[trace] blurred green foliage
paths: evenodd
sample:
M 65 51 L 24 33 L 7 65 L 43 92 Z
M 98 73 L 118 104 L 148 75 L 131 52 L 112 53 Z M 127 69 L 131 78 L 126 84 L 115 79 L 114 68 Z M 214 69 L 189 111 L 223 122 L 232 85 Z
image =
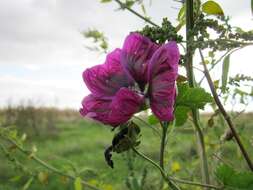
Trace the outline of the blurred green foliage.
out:
M 64 111 L 55 110 L 58 116 L 54 124 L 57 132 L 52 136 L 50 130 L 47 131 L 49 135 L 38 136 L 34 133 L 27 134 L 27 141 L 24 146 L 30 149 L 36 147 L 37 151 L 35 154 L 52 165 L 68 173 L 78 173 L 81 178 L 105 190 L 114 189 L 112 190 L 132 189 L 136 186 L 140 187 L 142 183 L 145 190 L 155 190 L 160 182 L 159 178 L 160 174 L 148 163 L 128 152 L 121 154 L 114 154 L 113 158 L 115 165 L 114 169 L 109 168 L 104 159 L 103 151 L 110 145 L 115 132 L 110 131 L 110 127 L 104 126 L 94 122 L 80 118 L 77 112 L 68 110 Z M 24 170 L 16 166 L 2 154 L 2 149 L 0 155 L 0 189 L 9 190 L 21 189 L 29 185 L 28 189 L 35 190 L 41 190 L 45 189 L 52 190 L 74 190 L 74 182 L 64 177 L 59 176 L 38 165 L 12 147 L 9 147 L 17 160 L 26 169 Z M 197 153 L 194 131 L 189 121 L 183 125 L 175 128 L 168 134 L 168 145 L 166 149 L 165 166 L 171 174 L 179 178 L 200 181 L 201 177 L 199 171 L 199 161 Z M 232 164 L 235 169 L 239 171 L 247 170 L 247 167 L 236 145 L 231 141 L 220 141 L 220 137 L 224 134 L 225 128 L 219 121 L 219 117 L 214 117 L 212 126 L 207 126 L 208 120 L 212 115 L 203 115 L 202 123 L 204 124 L 205 142 L 207 146 L 208 160 L 211 166 L 210 174 L 213 181 L 216 181 L 215 171 L 222 161 L 214 158 L 213 154 L 219 155 L 221 159 Z M 158 162 L 159 156 L 159 137 L 149 128 L 141 122 L 136 120 L 135 122 L 141 127 L 141 139 L 140 150 Z M 252 124 L 249 120 L 253 115 L 249 113 L 238 116 L 235 121 L 244 143 L 249 150 L 253 148 L 250 140 L 253 137 Z M 27 129 L 18 128 L 18 133 L 13 133 L 14 136 L 20 134 L 19 138 Z M 196 190 L 195 186 L 181 185 L 190 190 Z M 2 110 L 0 115 L 1 121 L 3 121 L 5 111 Z M 159 130 L 161 129 L 157 123 L 153 125 Z M 142 114 L 140 117 L 147 120 L 146 115 Z M 0 139 L 0 144 L 5 143 Z M 40 130 L 40 124 L 37 129 Z M 250 153 L 252 157 L 253 152 Z

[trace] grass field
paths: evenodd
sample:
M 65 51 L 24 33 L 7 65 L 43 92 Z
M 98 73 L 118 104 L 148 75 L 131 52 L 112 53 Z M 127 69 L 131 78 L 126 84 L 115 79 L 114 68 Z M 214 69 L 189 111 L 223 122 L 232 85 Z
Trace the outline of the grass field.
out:
M 109 146 L 114 134 L 109 127 L 79 118 L 69 121 L 65 118 L 64 120 L 58 119 L 55 124 L 55 129 L 53 133 L 49 132 L 39 136 L 29 135 L 25 144 L 27 148 L 36 145 L 38 150 L 36 155 L 52 165 L 68 173 L 79 173 L 82 178 L 92 184 L 97 186 L 101 189 L 108 190 L 117 190 L 128 189 L 126 183 L 134 183 L 135 180 L 140 183 L 143 176 L 145 175 L 145 189 L 155 189 L 159 186 L 160 180 L 159 173 L 151 165 L 141 158 L 134 156 L 132 152 L 121 154 L 113 154 L 115 168 L 111 169 L 106 163 L 103 155 L 105 148 Z M 74 189 L 73 181 L 67 179 L 47 171 L 47 170 L 19 152 L 15 151 L 15 155 L 19 162 L 29 170 L 36 174 L 41 173 L 46 176 L 44 180 L 38 180 L 36 175 L 33 177 L 15 167 L 13 163 L 7 160 L 4 154 L 0 153 L 0 190 L 26 190 L 27 185 L 27 189 L 34 190 L 69 190 Z M 168 134 L 168 142 L 166 150 L 165 166 L 169 173 L 179 178 L 198 181 L 201 181 L 200 174 L 200 169 L 195 134 L 189 122 L 185 125 L 179 128 L 175 128 Z M 205 139 L 212 180 L 215 180 L 214 173 L 219 161 L 212 154 L 217 153 L 223 161 L 233 165 L 236 168 L 240 169 L 247 168 L 233 140 L 228 141 L 221 145 L 220 139 L 225 129 L 218 125 L 214 124 L 212 128 L 206 127 L 204 130 L 206 135 Z M 143 123 L 139 122 L 141 126 L 141 143 L 138 149 L 158 162 L 159 156 L 159 138 L 154 131 Z M 253 124 L 251 121 L 252 114 L 245 114 L 236 119 L 238 129 L 247 148 L 253 158 L 253 147 L 250 140 L 253 140 Z M 184 189 L 194 190 L 199 188 L 183 185 Z M 134 175 L 131 168 L 134 167 Z M 31 185 L 26 184 L 28 180 Z M 202 124 L 206 124 L 206 119 Z M 156 126 L 158 130 L 160 126 Z

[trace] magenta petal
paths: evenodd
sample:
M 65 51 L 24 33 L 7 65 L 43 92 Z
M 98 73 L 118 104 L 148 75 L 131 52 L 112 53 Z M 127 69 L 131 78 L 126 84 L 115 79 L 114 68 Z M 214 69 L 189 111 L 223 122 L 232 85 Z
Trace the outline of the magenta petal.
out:
M 83 73 L 83 78 L 86 85 L 93 95 L 97 97 L 101 97 L 103 96 L 104 98 L 113 96 L 121 87 L 128 86 L 129 83 L 126 75 L 120 63 L 120 56 L 121 50 L 119 49 L 114 50 L 114 51 L 107 55 L 106 62 L 103 64 L 95 66 L 89 69 L 86 69 Z
M 161 47 L 156 51 L 151 59 L 150 64 L 148 69 L 149 85 L 149 92 L 151 108 L 153 112 L 160 120 L 165 121 L 169 121 L 173 120 L 173 109 L 175 101 L 176 94 L 176 90 L 175 83 L 177 77 L 179 57 L 180 57 L 179 51 L 177 46 L 175 42 L 171 42 Z
M 110 122 L 115 123 L 121 124 L 126 122 L 131 118 L 133 114 L 139 111 L 140 107 L 144 102 L 144 98 L 143 96 L 138 94 L 127 88 L 121 88 L 117 93 L 112 102 L 110 106 L 111 113 L 110 114 L 109 118 Z
M 176 73 L 178 72 L 178 64 L 180 57 L 180 55 L 178 47 L 176 43 L 177 42 L 172 41 L 160 47 L 154 54 L 151 59 L 148 70 L 148 80 L 150 81 L 154 77 L 165 71 L 170 71 Z
M 168 71 L 162 74 L 158 75 L 152 82 L 149 90 L 151 91 L 150 98 L 150 105 L 153 112 L 160 120 L 165 121 L 169 121 L 173 120 L 173 109 L 175 101 L 176 94 L 175 81 L 175 73 L 172 73 Z
M 108 120 L 108 116 L 109 112 L 108 109 L 111 102 L 111 100 L 108 100 L 97 98 L 92 95 L 88 95 L 83 99 L 82 104 L 83 107 L 80 110 L 81 115 L 85 117 L 88 117 L 101 122 L 105 124 L 110 124 Z
M 135 81 L 138 83 L 142 91 L 147 81 L 147 68 L 148 62 L 151 57 L 158 47 L 158 46 L 149 39 L 137 33 L 131 33 L 131 34 L 127 36 L 124 43 L 121 56 L 121 62 L 128 76 L 131 81 Z
M 138 111 L 144 100 L 144 97 L 132 91 L 127 88 L 121 88 L 112 99 L 105 99 L 96 97 L 92 95 L 90 95 L 84 98 L 82 102 L 82 106 L 83 106 L 80 110 L 81 115 L 85 117 L 88 117 L 101 122 L 108 125 L 115 127 L 128 121 L 132 116 L 132 115 Z

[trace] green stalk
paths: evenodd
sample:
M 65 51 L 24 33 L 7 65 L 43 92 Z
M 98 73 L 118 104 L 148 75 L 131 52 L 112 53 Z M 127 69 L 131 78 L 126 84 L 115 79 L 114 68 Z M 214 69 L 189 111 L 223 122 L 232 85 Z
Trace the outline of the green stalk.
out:
M 181 190 L 180 187 L 179 188 L 175 182 L 174 182 L 169 178 L 168 177 L 164 170 L 161 168 L 159 164 L 158 164 L 148 157 L 140 152 L 134 147 L 132 147 L 132 150 L 138 155 L 144 159 L 149 162 L 155 167 L 159 170 L 163 178 L 167 183 L 168 185 L 171 189 L 172 190 Z
M 166 123 L 160 122 L 162 129 L 162 134 L 160 148 L 160 155 L 159 159 L 160 163 L 160 167 L 164 170 L 164 155 L 165 149 L 166 139 L 168 127 L 168 124 Z M 165 180 L 161 180 L 160 187 L 159 189 L 163 189 L 164 182 L 163 184 L 163 181 Z
M 186 65 L 187 75 L 190 88 L 191 87 L 195 87 L 195 81 L 193 69 L 193 53 L 191 45 L 194 40 L 194 38 L 192 34 L 192 30 L 194 26 L 194 4 L 193 0 L 186 0 L 186 37 L 187 41 L 186 54 Z M 201 162 L 202 182 L 206 184 L 209 184 L 210 182 L 208 168 L 208 164 L 205 147 L 204 140 L 204 136 L 202 130 L 200 126 L 199 115 L 199 110 L 197 109 L 192 109 L 192 114 L 194 126 L 195 127 L 198 144 L 198 150 Z
M 168 125 L 166 124 L 161 123 L 162 129 L 162 135 L 160 147 L 160 166 L 164 171 L 164 156 L 165 148 L 165 144 L 167 133 Z

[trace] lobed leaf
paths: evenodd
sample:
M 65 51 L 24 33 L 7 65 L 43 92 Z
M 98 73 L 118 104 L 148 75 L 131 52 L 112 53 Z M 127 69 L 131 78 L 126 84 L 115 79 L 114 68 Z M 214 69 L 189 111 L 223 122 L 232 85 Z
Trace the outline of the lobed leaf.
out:
M 176 105 L 179 106 L 184 106 L 189 107 L 193 109 L 204 109 L 204 106 L 208 103 L 212 102 L 213 99 L 211 95 L 202 88 L 199 87 L 191 88 L 185 83 L 183 84 L 179 84 L 178 87 L 178 96 L 176 100 Z

